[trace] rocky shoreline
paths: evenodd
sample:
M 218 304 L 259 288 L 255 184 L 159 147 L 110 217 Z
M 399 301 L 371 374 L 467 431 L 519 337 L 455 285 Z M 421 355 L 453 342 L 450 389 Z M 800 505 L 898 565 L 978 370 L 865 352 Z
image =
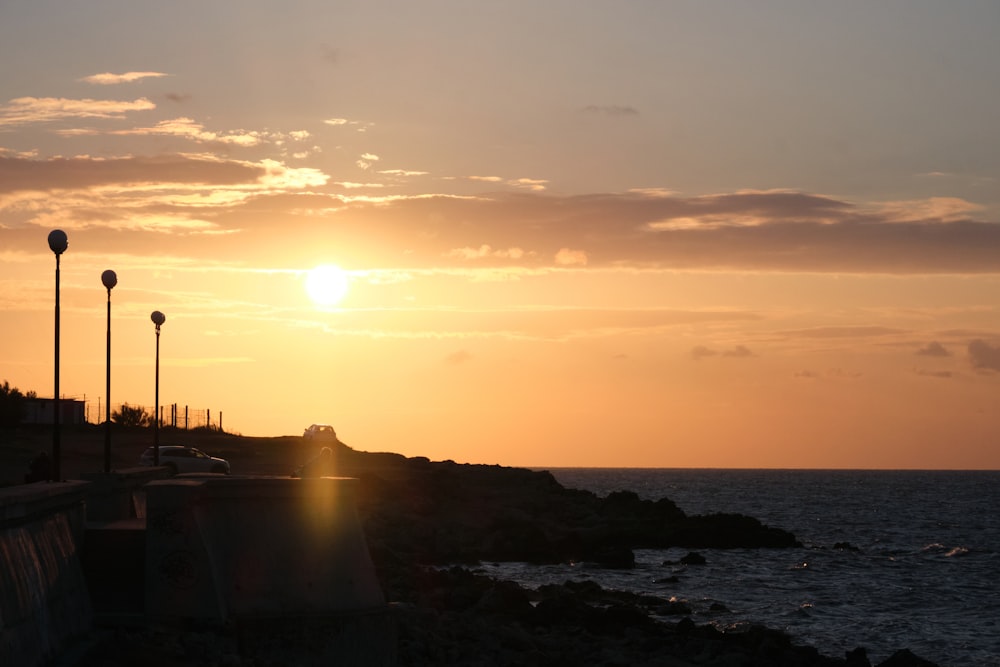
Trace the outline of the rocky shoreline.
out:
M 538 563 L 581 562 L 607 568 L 632 568 L 635 548 L 689 549 L 693 560 L 703 548 L 801 548 L 793 534 L 744 515 L 724 514 L 689 516 L 668 499 L 644 500 L 628 490 L 604 496 L 561 486 L 551 474 L 526 469 L 432 461 L 425 458 L 359 451 L 335 442 L 332 469 L 319 472 L 359 479 L 357 508 L 379 579 L 394 613 L 399 666 L 448 665 L 658 665 L 673 667 L 759 665 L 872 667 L 863 647 L 839 657 L 821 655 L 815 648 L 795 644 L 785 633 L 753 624 L 723 630 L 710 623 L 696 623 L 684 602 L 603 589 L 593 582 L 567 582 L 534 590 L 487 576 L 478 564 L 507 561 Z M 272 667 L 313 664 L 306 647 L 293 645 L 277 661 L 240 652 L 240 628 L 158 628 L 112 624 L 60 665 L 90 667 L 135 665 L 237 667 Z M 228 437 L 202 447 L 229 458 L 238 474 L 288 474 L 317 450 L 296 438 L 258 439 Z M 902 649 L 876 667 L 935 667 L 932 663 Z
M 695 624 L 686 605 L 666 598 L 605 590 L 594 582 L 570 583 L 532 590 L 476 572 L 475 564 L 483 561 L 590 562 L 604 567 L 633 568 L 633 548 L 801 548 L 793 534 L 743 515 L 719 514 L 689 517 L 670 500 L 646 501 L 626 490 L 599 497 L 591 492 L 564 488 L 548 473 L 521 469 L 427 461 L 384 455 L 380 467 L 362 462 L 362 452 L 338 450 L 339 468 L 361 480 L 359 507 L 373 559 L 389 598 L 397 607 L 400 665 L 660 665 L 670 667 L 713 665 L 824 666 L 871 667 L 863 647 L 841 657 L 821 656 L 815 648 L 797 645 L 783 632 L 754 625 L 724 632 L 711 623 Z M 934 664 L 902 649 L 877 667 L 930 667 Z

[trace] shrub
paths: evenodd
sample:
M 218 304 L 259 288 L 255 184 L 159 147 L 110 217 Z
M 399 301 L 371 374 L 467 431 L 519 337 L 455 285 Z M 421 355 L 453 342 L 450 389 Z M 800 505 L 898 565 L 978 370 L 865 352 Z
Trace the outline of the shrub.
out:
M 9 382 L 5 381 L 0 386 L 0 426 L 15 426 L 21 423 L 25 415 L 24 396 L 18 388 L 9 386 Z
M 143 427 L 152 425 L 152 417 L 142 406 L 131 406 L 125 403 L 116 411 L 112 412 L 112 421 L 123 426 L 138 426 Z

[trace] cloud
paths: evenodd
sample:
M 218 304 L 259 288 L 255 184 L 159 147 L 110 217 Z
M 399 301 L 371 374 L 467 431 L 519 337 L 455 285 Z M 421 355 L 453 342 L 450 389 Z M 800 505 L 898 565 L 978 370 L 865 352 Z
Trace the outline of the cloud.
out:
M 445 256 L 469 260 L 479 259 L 489 257 L 501 258 L 517 260 L 521 258 L 525 255 L 525 251 L 520 248 L 494 249 L 490 246 L 485 244 L 475 248 L 468 247 L 452 249 Z
M 692 357 L 696 360 L 718 356 L 725 358 L 749 358 L 757 356 L 752 351 L 743 345 L 739 345 L 721 352 L 703 345 L 695 346 L 691 351 Z
M 291 242 L 320 235 L 331 242 L 367 248 L 369 262 L 416 269 L 445 267 L 468 268 L 468 254 L 454 249 L 522 249 L 518 258 L 497 253 L 476 257 L 477 268 L 520 266 L 526 269 L 637 271 L 703 270 L 859 274 L 1000 274 L 1000 223 L 946 217 L 923 219 L 924 211 L 913 209 L 910 216 L 827 196 L 789 191 L 753 191 L 686 197 L 659 190 L 572 195 L 522 191 L 502 176 L 476 176 L 468 182 L 489 184 L 485 193 L 402 192 L 398 178 L 415 172 L 388 169 L 381 179 L 332 179 L 318 168 L 293 168 L 280 160 L 239 160 L 201 154 L 174 154 L 157 157 L 105 158 L 87 156 L 41 159 L 0 151 L 0 213 L 7 224 L 60 220 L 67 216 L 115 219 L 128 207 L 171 207 L 163 212 L 216 221 L 219 231 L 257 232 L 258 243 L 279 219 Z M 305 140 L 309 133 L 215 132 L 187 118 L 178 118 L 118 132 L 155 134 L 189 140 L 200 145 L 248 148 Z M 784 331 L 785 336 L 808 338 L 885 337 L 909 333 L 899 329 L 864 325 Z M 375 195 L 375 186 L 394 190 Z M 379 156 L 358 151 L 362 160 Z
M 981 339 L 972 340 L 968 345 L 968 353 L 970 362 L 973 368 L 981 370 L 992 371 L 1000 371 L 1000 346 L 994 346 Z
M 167 74 L 158 72 L 127 72 L 122 74 L 104 73 L 92 75 L 82 78 L 81 81 L 88 83 L 100 85 L 114 85 L 124 83 L 130 83 L 142 80 L 146 78 L 157 78 L 167 76 Z
M 613 117 L 618 117 L 639 116 L 638 110 L 631 106 L 609 105 L 589 105 L 583 108 L 583 113 Z
M 557 257 L 563 248 L 586 254 L 588 267 L 838 273 L 920 274 L 1000 272 L 1000 224 L 976 221 L 919 220 L 901 221 L 897 211 L 891 218 L 878 211 L 824 196 L 784 192 L 751 192 L 693 197 L 682 197 L 633 192 L 627 193 L 562 196 L 533 193 L 496 192 L 462 198 L 440 196 L 404 197 L 367 212 L 363 220 L 370 230 L 383 229 L 383 238 L 401 241 L 420 231 L 420 242 L 406 241 L 414 256 L 440 257 L 452 248 L 488 244 L 494 247 L 523 247 L 536 251 L 534 258 Z M 499 184 L 504 180 L 498 176 L 475 176 L 475 180 Z M 672 225 L 682 220 L 681 229 Z
M 924 347 L 917 350 L 916 354 L 920 356 L 941 357 L 948 357 L 952 355 L 945 347 L 938 342 L 934 341 L 929 343 Z
M 356 162 L 356 164 L 359 168 L 364 170 L 368 170 L 374 162 L 380 161 L 380 156 L 370 153 L 363 153 L 360 157 Z
M 915 372 L 919 375 L 922 376 L 947 379 L 953 377 L 953 373 L 949 371 L 931 371 L 919 369 Z
M 280 143 L 289 140 L 301 140 L 303 136 L 308 137 L 308 132 L 300 131 L 284 134 L 254 131 L 234 130 L 224 133 L 206 130 L 202 124 L 185 117 L 160 121 L 154 126 L 116 130 L 100 131 L 95 129 L 75 128 L 56 131 L 59 135 L 68 136 L 93 135 L 102 134 L 117 136 L 126 136 L 133 135 L 150 136 L 157 135 L 178 137 L 205 144 L 221 144 L 248 147 L 256 146 L 265 142 Z
M 335 117 L 321 121 L 325 124 L 337 127 L 344 126 L 350 127 L 358 132 L 366 132 L 368 128 L 372 127 L 375 123 L 351 120 L 344 118 Z
M 982 206 L 954 197 L 931 197 L 924 200 L 916 200 L 889 202 L 880 203 L 877 207 L 886 217 L 888 221 L 898 220 L 905 221 L 917 219 L 945 222 L 960 221 L 968 218 L 970 213 L 983 210 Z
M 864 326 L 838 326 L 818 327 L 795 330 L 787 330 L 780 333 L 787 336 L 797 338 L 845 338 L 886 336 L 904 334 L 905 330 L 886 327 L 862 325 Z
M 375 173 L 377 173 L 385 175 L 406 177 L 427 175 L 429 172 L 415 170 L 393 169 L 387 170 L 380 170 Z
M 859 372 L 846 371 L 839 368 L 832 368 L 823 373 L 810 370 L 805 370 L 794 373 L 794 377 L 798 378 L 819 380 L 823 378 L 844 379 L 856 379 L 862 377 L 863 374 Z
M 863 373 L 855 371 L 849 371 L 838 368 L 828 369 L 826 377 L 837 378 L 856 379 L 862 377 Z
M 110 159 L 72 158 L 54 158 L 42 160 L 0 157 L 0 194 L 20 190 L 55 191 L 100 187 L 110 191 L 117 186 L 124 187 L 137 183 L 228 185 L 253 183 L 264 177 L 267 169 L 277 169 L 273 164 L 268 165 L 234 161 L 222 161 L 214 158 L 176 155 L 152 158 L 132 157 Z
M 336 184 L 346 189 L 352 190 L 350 189 L 373 188 L 377 189 L 385 187 L 385 184 L 379 183 L 363 183 L 347 181 L 337 181 Z
M 541 179 L 519 178 L 518 179 L 508 180 L 507 184 L 518 188 L 522 188 L 534 191 L 545 191 L 548 180 Z
M 555 263 L 560 266 L 585 266 L 588 260 L 586 252 L 581 250 L 574 250 L 567 248 L 560 248 L 555 257 Z
M 0 127 L 37 123 L 50 122 L 69 119 L 122 119 L 128 112 L 153 110 L 157 107 L 152 102 L 145 98 L 129 101 L 81 99 L 24 97 L 10 100 L 7 104 L 0 106 Z

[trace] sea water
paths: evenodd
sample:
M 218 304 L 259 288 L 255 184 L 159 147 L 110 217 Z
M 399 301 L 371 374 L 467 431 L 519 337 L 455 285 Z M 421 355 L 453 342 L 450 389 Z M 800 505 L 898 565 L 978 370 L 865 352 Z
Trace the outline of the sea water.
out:
M 583 564 L 542 566 L 513 563 L 486 564 L 487 573 L 534 588 L 541 584 L 590 579 L 607 588 L 661 596 L 689 603 L 696 621 L 713 623 L 725 630 L 756 623 L 788 632 L 798 643 L 812 645 L 828 656 L 839 657 L 858 646 L 865 647 L 874 665 L 902 647 L 946 667 L 997 667 L 1000 657 L 1000 471 L 865 471 L 637 469 L 548 469 L 563 486 L 593 491 L 601 497 L 618 490 L 632 490 L 647 499 L 671 498 L 686 514 L 742 513 L 791 532 L 805 545 L 800 549 L 699 549 L 707 564 L 686 566 L 678 563 L 688 549 L 637 550 L 635 570 L 605 570 Z

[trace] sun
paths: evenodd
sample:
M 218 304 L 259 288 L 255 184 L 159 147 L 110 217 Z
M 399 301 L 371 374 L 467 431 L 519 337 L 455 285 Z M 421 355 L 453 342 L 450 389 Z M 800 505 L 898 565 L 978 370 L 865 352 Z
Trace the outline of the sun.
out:
M 306 274 L 305 288 L 308 295 L 315 304 L 322 306 L 329 306 L 337 304 L 346 296 L 349 286 L 349 278 L 346 271 L 332 264 L 323 264 L 312 269 Z

